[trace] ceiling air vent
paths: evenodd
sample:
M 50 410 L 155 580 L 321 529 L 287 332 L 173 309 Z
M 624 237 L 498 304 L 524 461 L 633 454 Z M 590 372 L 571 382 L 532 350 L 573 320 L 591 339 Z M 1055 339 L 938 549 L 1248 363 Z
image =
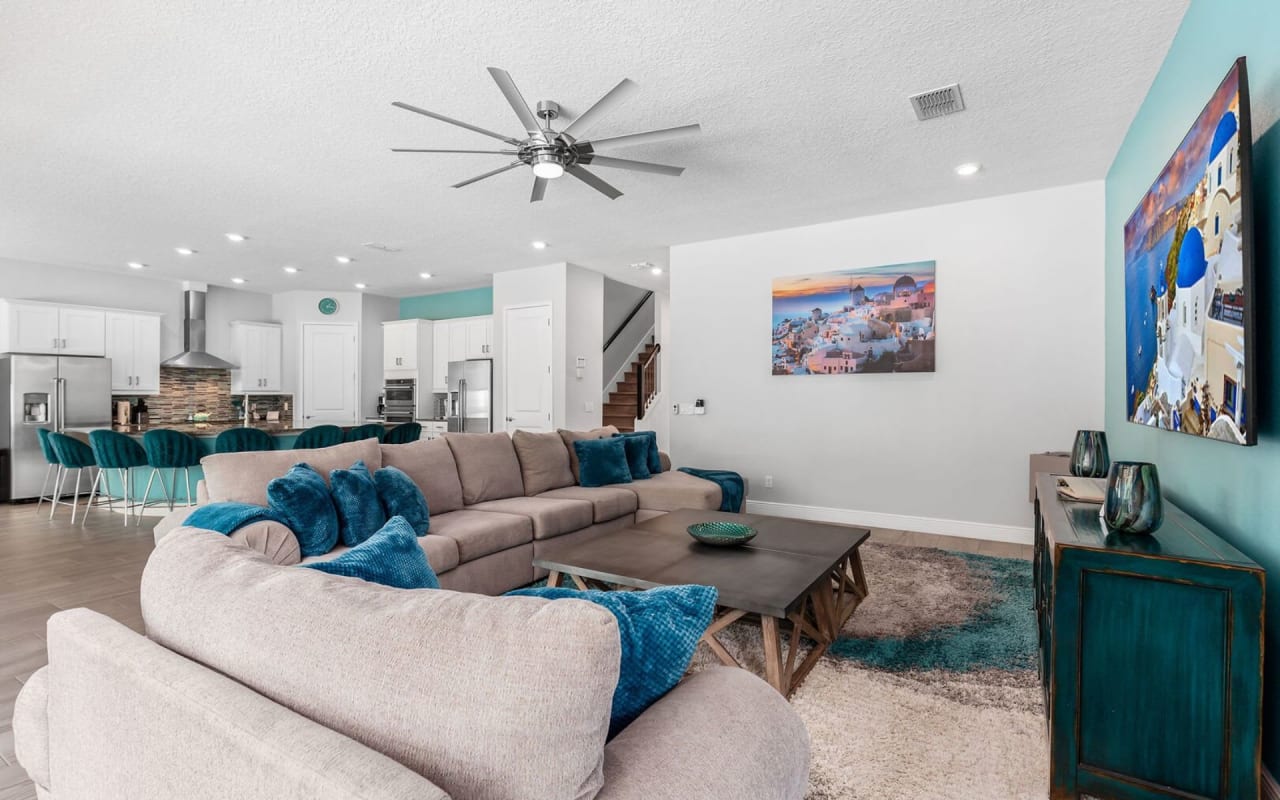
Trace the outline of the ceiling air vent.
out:
M 959 84 L 954 84 L 914 95 L 909 98 L 919 120 L 924 121 L 963 111 L 965 107 Z

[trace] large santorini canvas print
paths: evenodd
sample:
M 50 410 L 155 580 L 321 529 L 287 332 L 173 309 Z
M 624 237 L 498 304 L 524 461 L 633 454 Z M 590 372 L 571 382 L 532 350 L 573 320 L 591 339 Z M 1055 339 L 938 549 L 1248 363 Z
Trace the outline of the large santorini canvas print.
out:
M 1247 92 L 1242 95 L 1243 62 L 1236 63 L 1130 218 L 1124 229 L 1125 263 L 1127 412 L 1130 421 L 1166 430 L 1243 444 L 1253 442 L 1246 391 L 1250 364 L 1247 305 L 1251 302 L 1249 215 L 1245 214 L 1248 188 L 1248 125 Z
M 773 281 L 773 375 L 795 375 L 906 372 L 931 372 L 935 371 L 936 262 L 922 261 L 778 278 Z

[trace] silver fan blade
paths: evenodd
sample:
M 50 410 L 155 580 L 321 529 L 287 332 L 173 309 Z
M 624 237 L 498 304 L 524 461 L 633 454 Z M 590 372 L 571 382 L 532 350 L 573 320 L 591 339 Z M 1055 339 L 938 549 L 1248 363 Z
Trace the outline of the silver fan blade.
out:
M 471 184 L 506 171 L 523 165 L 523 161 L 516 161 L 505 166 L 482 174 L 472 178 L 453 185 L 452 188 L 461 188 Z
M 640 145 L 660 142 L 691 135 L 697 134 L 701 132 L 699 124 L 687 125 L 645 132 L 591 140 L 581 144 L 591 144 L 593 148 Z
M 489 154 L 516 155 L 519 151 L 513 150 L 485 151 L 477 150 L 428 149 L 413 148 L 391 148 L 391 152 L 420 153 L 444 153 L 467 154 Z
M 562 135 L 566 135 L 571 140 L 581 134 L 595 122 L 609 113 L 630 98 L 638 89 L 637 85 L 630 80 L 625 78 L 593 105 L 580 115 L 566 128 L 562 131 Z
M 566 168 L 567 174 L 571 175 L 612 199 L 616 199 L 624 194 L 584 168 L 575 165 Z
M 518 146 L 522 143 L 516 139 L 433 112 L 397 101 L 391 105 L 420 114 L 500 140 L 512 145 Z
M 544 197 L 547 185 L 550 182 L 546 179 L 536 177 L 533 187 L 530 202 L 540 202 Z
M 680 176 L 685 168 L 635 160 L 615 158 L 594 154 L 582 158 L 580 162 L 595 166 L 604 166 L 672 176 Z
M 543 132 L 541 127 L 508 72 L 499 68 L 489 67 L 488 70 L 530 136 L 542 136 Z

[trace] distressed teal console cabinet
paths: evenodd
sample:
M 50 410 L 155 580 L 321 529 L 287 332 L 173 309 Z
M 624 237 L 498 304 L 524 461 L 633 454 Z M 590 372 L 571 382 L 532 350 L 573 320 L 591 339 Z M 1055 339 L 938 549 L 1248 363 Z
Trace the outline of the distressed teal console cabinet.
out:
M 1260 566 L 1168 502 L 1162 527 L 1151 537 L 1110 535 L 1100 523 L 1097 505 L 1061 501 L 1056 492 L 1056 477 L 1040 474 L 1036 484 L 1035 521 L 1036 610 L 1040 637 L 1040 662 L 1050 743 L 1050 798 L 1072 800 L 1082 795 L 1122 800 L 1259 798 L 1260 770 L 1263 609 L 1265 574 Z

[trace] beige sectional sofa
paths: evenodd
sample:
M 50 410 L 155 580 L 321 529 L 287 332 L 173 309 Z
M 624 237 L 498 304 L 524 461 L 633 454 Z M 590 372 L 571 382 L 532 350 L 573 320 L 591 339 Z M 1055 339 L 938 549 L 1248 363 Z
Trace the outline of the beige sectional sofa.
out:
M 663 453 L 665 471 L 648 479 L 591 489 L 577 485 L 575 460 L 567 443 L 573 439 L 612 435 L 615 429 L 603 428 L 586 432 L 491 434 L 450 434 L 438 439 L 394 446 L 367 440 L 314 450 L 215 454 L 202 459 L 205 477 L 198 491 L 202 502 L 242 502 L 267 505 L 266 484 L 303 460 L 325 475 L 362 459 L 371 470 L 392 465 L 406 472 L 425 494 L 431 514 L 430 532 L 419 540 L 444 589 L 496 595 L 532 582 L 546 573 L 531 566 L 534 558 L 566 543 L 582 541 L 679 508 L 718 509 L 722 494 L 716 484 L 672 469 Z M 294 533 L 277 523 L 260 523 L 241 530 L 232 537 L 286 566 L 302 561 Z M 156 543 L 183 524 L 192 509 L 179 509 L 156 526 Z M 341 545 L 331 553 L 305 560 L 330 560 L 345 550 Z
M 142 577 L 141 600 L 146 638 L 87 608 L 54 614 L 48 626 L 49 665 L 31 676 L 17 699 L 14 724 L 16 755 L 36 784 L 39 800 L 281 800 L 529 800 L 800 800 L 807 789 L 809 738 L 800 718 L 777 692 L 746 670 L 717 667 L 685 679 L 612 740 L 605 741 L 622 648 L 614 615 L 589 601 L 487 596 L 453 591 L 406 591 L 284 565 L 227 537 L 184 527 L 159 542 Z

